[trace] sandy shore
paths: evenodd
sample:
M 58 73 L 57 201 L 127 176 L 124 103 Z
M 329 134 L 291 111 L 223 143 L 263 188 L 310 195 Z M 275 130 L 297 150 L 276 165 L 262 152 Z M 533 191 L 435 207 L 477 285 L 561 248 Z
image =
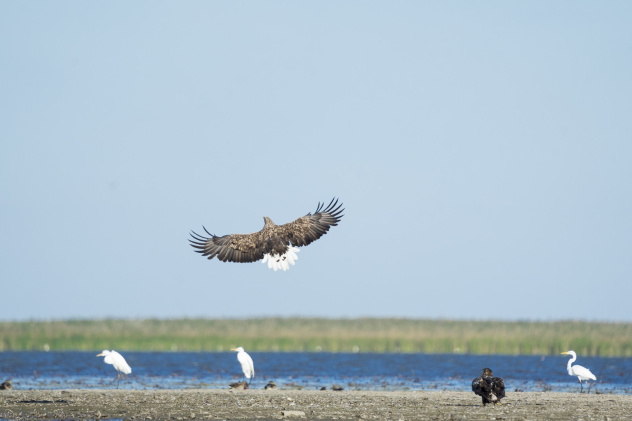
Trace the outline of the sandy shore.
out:
M 192 419 L 247 420 L 299 419 L 322 420 L 344 419 L 351 420 L 373 419 L 386 420 L 405 420 L 424 419 L 451 420 L 456 419 L 479 420 L 605 420 L 632 419 L 632 396 L 622 395 L 539 392 L 510 392 L 501 405 L 482 406 L 480 398 L 469 392 L 370 392 L 362 391 L 248 390 L 206 390 L 156 390 L 148 391 L 110 390 L 0 391 L 0 418 L 20 420 L 47 419 L 115 419 L 188 420 Z

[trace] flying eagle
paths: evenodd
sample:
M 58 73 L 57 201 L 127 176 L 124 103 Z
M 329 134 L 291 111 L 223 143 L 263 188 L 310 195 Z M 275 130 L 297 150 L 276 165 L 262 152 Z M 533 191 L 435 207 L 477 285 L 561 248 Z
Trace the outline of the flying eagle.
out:
M 336 226 L 343 216 L 342 203 L 338 204 L 338 199 L 334 198 L 323 210 L 324 204 L 319 203 L 314 214 L 310 213 L 291 222 L 283 225 L 277 225 L 268 217 L 263 217 L 265 224 L 261 231 L 249 234 L 233 234 L 219 237 L 211 233 L 203 227 L 210 238 L 191 232 L 193 239 L 189 239 L 191 246 L 204 256 L 208 256 L 209 260 L 215 257 L 224 262 L 248 263 L 263 259 L 262 263 L 268 263 L 268 267 L 276 271 L 280 269 L 286 271 L 298 258 L 296 254 L 301 246 L 306 246 L 327 233 L 331 226 Z
M 488 403 L 492 403 L 492 395 L 496 395 L 497 399 L 494 403 L 501 404 L 501 399 L 505 397 L 505 388 L 503 379 L 499 377 L 494 377 L 492 370 L 488 368 L 483 368 L 481 377 L 475 378 L 472 382 L 472 391 L 476 394 L 482 397 L 482 401 L 484 406 Z

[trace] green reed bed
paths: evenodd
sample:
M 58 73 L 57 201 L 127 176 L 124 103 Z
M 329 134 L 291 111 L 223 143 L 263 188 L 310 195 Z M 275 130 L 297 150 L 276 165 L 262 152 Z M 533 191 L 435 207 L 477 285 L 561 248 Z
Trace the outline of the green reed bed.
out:
M 366 318 L 350 319 L 294 318 L 262 318 L 258 319 L 198 319 L 88 320 L 0 322 L 0 350 L 97 350 L 113 348 L 121 350 L 187 351 L 225 351 L 232 347 L 241 346 L 251 351 L 398 352 L 549 355 L 572 349 L 582 355 L 621 356 L 632 356 L 632 323 L 608 323 L 565 321 L 549 322 L 525 322 L 393 319 Z

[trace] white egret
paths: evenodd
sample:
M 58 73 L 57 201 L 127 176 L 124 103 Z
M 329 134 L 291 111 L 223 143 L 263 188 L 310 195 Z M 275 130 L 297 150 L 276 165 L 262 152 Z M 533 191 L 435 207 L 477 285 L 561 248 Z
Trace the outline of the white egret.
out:
M 572 350 L 560 353 L 563 355 L 571 355 L 572 357 L 567 364 L 567 370 L 569 375 L 578 377 L 580 384 L 580 394 L 583 390 L 582 380 L 587 382 L 589 380 L 597 380 L 594 374 L 588 369 L 582 366 L 578 365 L 571 365 L 577 358 L 576 353 Z M 588 392 L 590 392 L 590 385 L 589 383 Z
M 111 364 L 117 371 L 117 386 L 120 379 L 121 373 L 125 374 L 129 374 L 133 371 L 121 354 L 113 350 L 112 351 L 104 350 L 99 355 L 98 353 L 97 357 L 104 356 L 104 362 L 107 364 Z
M 231 348 L 231 351 L 237 351 L 237 358 L 240 364 L 245 377 L 250 383 L 255 374 L 253 361 L 251 357 L 246 353 L 242 346 L 237 348 Z

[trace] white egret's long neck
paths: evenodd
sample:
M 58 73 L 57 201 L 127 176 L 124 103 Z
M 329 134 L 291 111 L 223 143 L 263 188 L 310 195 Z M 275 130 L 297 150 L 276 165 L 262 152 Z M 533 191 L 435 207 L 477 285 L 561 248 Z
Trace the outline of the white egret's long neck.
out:
M 577 359 L 576 355 L 572 355 L 571 353 L 572 357 L 568 362 L 567 365 L 567 370 L 569 373 L 570 375 L 571 371 L 571 366 L 574 361 L 575 363 L 576 357 Z

